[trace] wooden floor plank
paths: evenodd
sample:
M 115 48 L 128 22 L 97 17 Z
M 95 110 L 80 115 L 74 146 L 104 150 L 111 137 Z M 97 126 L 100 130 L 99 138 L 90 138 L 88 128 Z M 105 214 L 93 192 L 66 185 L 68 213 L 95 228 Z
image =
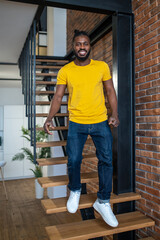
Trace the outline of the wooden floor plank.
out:
M 48 199 L 46 199 L 41 201 L 42 206 L 46 213 L 46 214 L 50 214 L 67 211 L 66 205 L 68 198 L 69 197 L 64 197 L 66 198 Z M 131 192 L 132 193 L 126 193 L 117 195 L 113 194 L 111 196 L 110 203 L 112 204 L 124 202 L 130 201 L 137 200 L 141 198 L 140 194 Z M 92 207 L 97 197 L 97 194 L 95 193 L 93 194 L 82 194 L 80 198 L 79 209 L 82 209 Z
M 141 213 L 137 211 L 136 212 L 126 213 L 117 215 L 117 218 L 119 223 L 118 227 L 114 228 L 113 228 L 109 226 L 100 218 L 92 220 L 88 220 L 84 221 L 60 225 L 48 227 L 46 227 L 46 230 L 50 240 L 82 240 L 86 239 L 93 238 L 115 234 L 123 232 L 130 231 L 146 227 L 153 226 L 154 226 L 154 221 L 150 218 L 147 217 Z
M 35 192 L 34 179 L 21 179 L 19 180 L 10 180 L 6 181 L 6 185 L 8 196 L 9 201 L 6 201 L 2 184 L 0 181 L 0 240 L 48 240 L 48 238 L 45 228 L 47 226 L 68 223 L 69 222 L 81 221 L 81 217 L 79 211 L 75 214 L 71 214 L 66 212 L 57 214 L 50 215 L 46 215 L 43 210 L 41 204 L 40 200 L 35 199 Z M 47 198 L 47 193 L 45 190 L 44 198 Z
M 38 178 L 38 181 L 40 185 L 44 188 L 46 188 L 56 186 L 67 185 L 68 183 L 68 176 L 66 175 L 61 175 L 61 176 L 45 177 Z M 83 183 L 87 183 L 93 181 L 91 182 L 96 181 L 97 183 L 98 179 L 98 173 L 96 172 L 91 172 L 87 173 L 81 173 L 81 182 Z

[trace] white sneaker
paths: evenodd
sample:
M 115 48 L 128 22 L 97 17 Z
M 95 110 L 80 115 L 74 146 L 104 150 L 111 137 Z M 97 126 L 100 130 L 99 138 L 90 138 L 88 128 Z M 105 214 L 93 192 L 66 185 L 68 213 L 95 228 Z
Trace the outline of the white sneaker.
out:
M 98 198 L 93 205 L 94 209 L 100 214 L 105 222 L 112 227 L 116 227 L 118 226 L 118 222 L 115 216 L 112 211 L 110 204 L 111 203 L 99 203 Z
M 67 208 L 68 212 L 73 213 L 75 213 L 77 211 L 79 204 L 80 196 L 81 192 L 79 191 L 70 191 L 70 195 L 68 200 L 67 203 Z

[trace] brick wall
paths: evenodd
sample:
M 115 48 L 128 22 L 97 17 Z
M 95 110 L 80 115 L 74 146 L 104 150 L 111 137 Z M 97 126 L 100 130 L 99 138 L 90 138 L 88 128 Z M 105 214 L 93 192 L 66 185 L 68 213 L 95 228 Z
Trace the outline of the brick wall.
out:
M 159 49 L 160 45 L 159 41 L 160 11 L 158 7 L 158 1 L 154 0 L 133 0 L 133 11 L 135 15 L 135 56 L 136 60 L 135 64 L 136 70 L 136 77 L 135 81 L 136 89 L 136 191 L 141 193 L 142 199 L 136 203 L 137 209 L 150 216 L 155 220 L 156 224 L 155 228 L 151 228 L 143 229 L 143 231 L 138 231 L 139 238 L 148 235 L 152 235 L 156 240 L 160 239 L 160 214 L 160 157 L 160 83 L 159 76 L 160 78 L 159 59 L 160 51 Z M 68 50 L 71 50 L 71 43 L 74 29 L 76 28 L 82 30 L 90 31 L 104 16 L 96 15 L 92 13 L 85 13 L 78 11 L 68 10 L 68 23 L 67 27 L 68 35 Z M 94 59 L 107 61 L 111 70 L 112 64 L 112 34 L 109 33 L 92 47 L 91 57 Z M 96 171 L 96 161 L 85 161 L 82 165 L 82 171 Z M 93 146 L 86 145 L 84 149 L 84 153 L 94 152 L 96 150 Z M 98 187 L 97 184 L 91 184 L 87 186 L 90 192 L 96 192 Z M 90 18 L 90 24 L 86 25 L 88 22 Z
M 133 0 L 133 11 L 135 15 L 135 45 L 136 77 L 135 81 L 136 87 L 136 156 L 136 190 L 142 195 L 142 200 L 137 202 L 137 209 L 151 216 L 156 222 L 155 230 L 150 228 L 139 232 L 140 236 L 145 236 L 146 232 L 151 235 L 156 239 L 160 239 L 160 167 L 160 118 L 160 67 L 159 63 L 160 49 L 159 51 L 160 31 L 159 27 L 160 25 L 159 16 L 160 9 L 158 6 L 158 1 L 154 0 L 143 0 L 137 1 Z

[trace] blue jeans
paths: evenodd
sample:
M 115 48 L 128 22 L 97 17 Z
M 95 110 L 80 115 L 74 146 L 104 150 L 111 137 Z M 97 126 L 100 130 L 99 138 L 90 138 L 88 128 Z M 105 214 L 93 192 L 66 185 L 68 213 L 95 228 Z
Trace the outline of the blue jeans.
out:
M 91 136 L 93 141 L 96 148 L 96 155 L 98 159 L 98 166 L 99 186 L 99 190 L 97 196 L 100 202 L 109 202 L 110 196 L 112 189 L 112 176 L 113 172 L 112 161 L 112 136 L 110 128 L 107 121 L 102 122 L 94 124 L 80 124 L 70 121 L 69 126 L 67 142 L 68 168 L 68 172 L 69 180 L 68 188 L 72 191 L 77 191 L 81 189 L 81 183 L 80 172 L 82 160 L 82 154 L 83 148 L 89 134 Z

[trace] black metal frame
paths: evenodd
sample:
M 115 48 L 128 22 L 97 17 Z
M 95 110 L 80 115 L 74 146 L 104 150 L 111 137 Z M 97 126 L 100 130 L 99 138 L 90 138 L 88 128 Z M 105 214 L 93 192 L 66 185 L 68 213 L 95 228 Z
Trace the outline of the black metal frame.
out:
M 120 122 L 121 122 L 119 128 L 114 130 L 113 134 L 115 142 L 113 152 L 114 175 L 113 182 L 113 192 L 117 194 L 135 191 L 135 118 L 134 113 L 135 111 L 134 100 L 134 36 L 133 32 L 134 26 L 134 20 L 131 7 L 131 0 L 125 1 L 127 0 L 118 1 L 120 0 L 98 0 L 100 1 L 94 0 L 59 0 L 33 1 L 29 0 L 23 1 L 18 0 L 21 2 L 36 3 L 40 5 L 50 6 L 90 12 L 112 14 L 113 51 L 113 80 L 118 82 L 118 107 Z M 134 203 L 132 202 L 127 203 L 117 204 L 114 208 L 117 213 L 132 211 L 134 210 Z M 117 234 L 114 239 L 132 240 L 136 237 L 134 231 L 121 234 Z
M 36 164 L 36 93 L 35 95 L 36 89 L 36 71 L 35 67 L 36 55 L 36 20 L 34 20 L 29 32 L 28 36 L 26 40 L 20 56 L 18 62 L 20 70 L 20 74 L 22 77 L 22 92 L 24 95 L 24 101 L 26 108 L 26 115 L 28 118 L 28 128 L 31 132 L 31 144 L 34 148 L 34 161 Z

